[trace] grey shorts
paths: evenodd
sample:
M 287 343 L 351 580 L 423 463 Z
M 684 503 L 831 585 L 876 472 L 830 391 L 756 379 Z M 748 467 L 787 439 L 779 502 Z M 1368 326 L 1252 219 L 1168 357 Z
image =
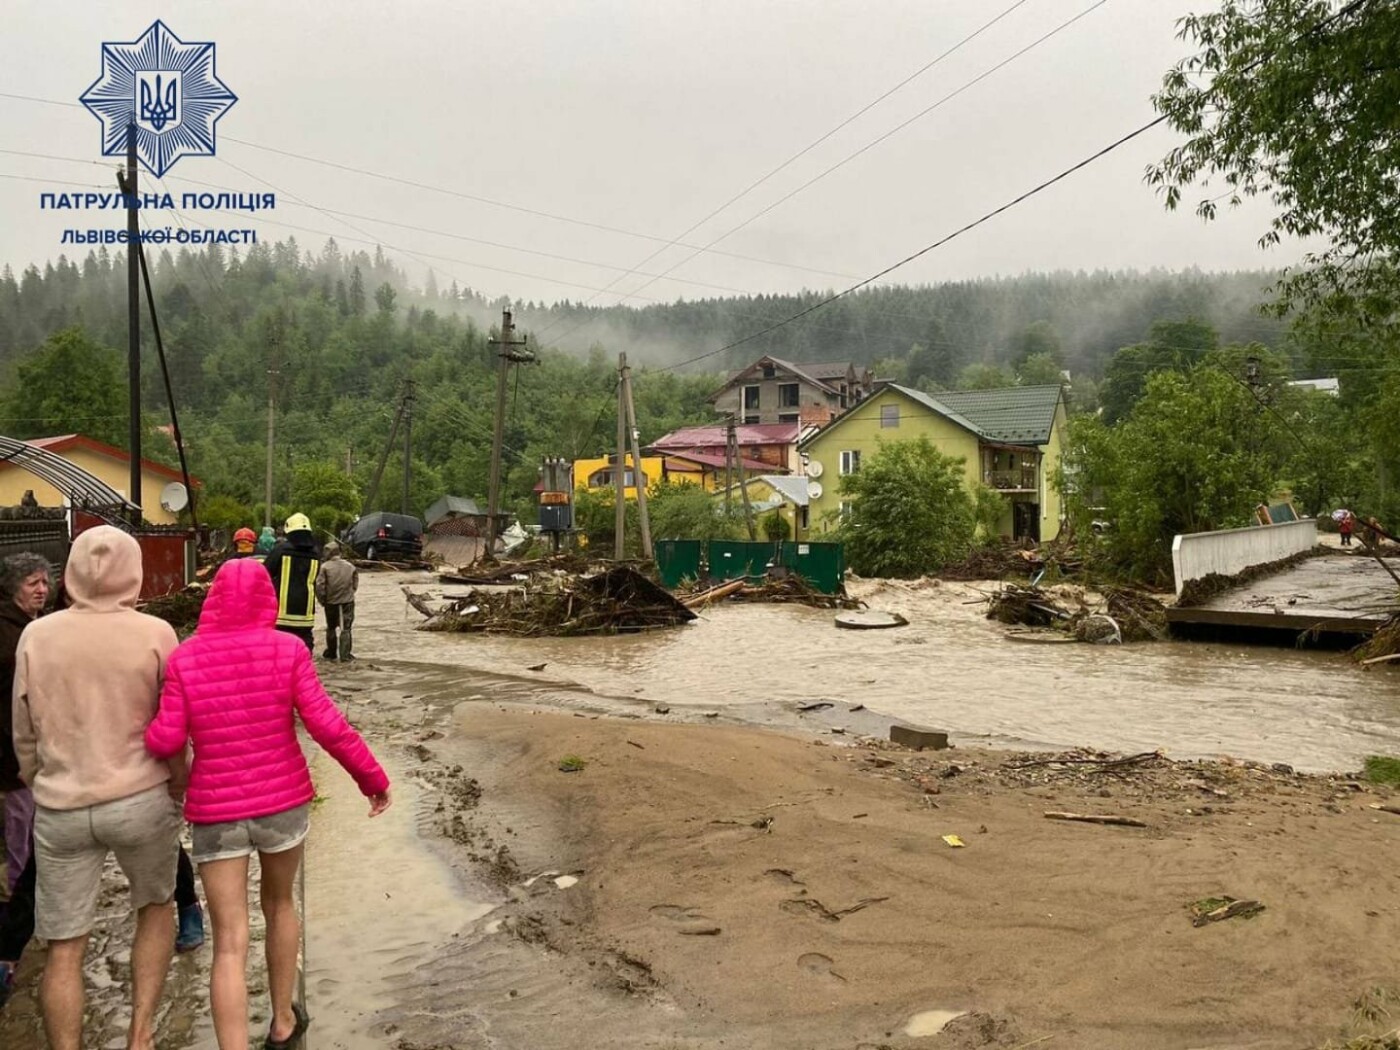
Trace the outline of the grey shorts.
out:
M 104 864 L 110 850 L 128 880 L 133 909 L 170 902 L 174 893 L 180 830 L 182 826 L 181 810 L 163 784 L 126 798 L 73 810 L 54 810 L 36 805 L 34 828 L 36 871 L 36 936 L 46 940 L 65 940 L 83 936 L 92 930 Z
M 192 824 L 192 858 L 196 864 L 248 856 L 254 852 L 277 853 L 292 849 L 303 842 L 308 832 L 310 803 L 279 813 L 243 820 L 209 824 Z

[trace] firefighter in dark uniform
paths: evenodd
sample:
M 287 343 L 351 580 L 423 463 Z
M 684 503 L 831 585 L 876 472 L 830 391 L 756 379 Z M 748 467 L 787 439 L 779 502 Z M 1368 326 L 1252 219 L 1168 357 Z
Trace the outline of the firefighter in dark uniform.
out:
M 306 515 L 296 512 L 287 519 L 284 527 L 285 535 L 265 557 L 264 564 L 268 571 L 278 598 L 277 630 L 296 635 L 314 652 L 315 584 L 321 562 L 321 554 L 312 534 L 310 521 Z

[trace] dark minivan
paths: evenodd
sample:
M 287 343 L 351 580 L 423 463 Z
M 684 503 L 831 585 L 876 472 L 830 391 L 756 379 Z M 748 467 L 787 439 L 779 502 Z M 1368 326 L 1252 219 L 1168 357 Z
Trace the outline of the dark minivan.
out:
M 376 512 L 362 516 L 342 534 L 342 542 L 357 556 L 370 560 L 421 560 L 424 528 L 420 519 L 407 515 L 383 512 Z

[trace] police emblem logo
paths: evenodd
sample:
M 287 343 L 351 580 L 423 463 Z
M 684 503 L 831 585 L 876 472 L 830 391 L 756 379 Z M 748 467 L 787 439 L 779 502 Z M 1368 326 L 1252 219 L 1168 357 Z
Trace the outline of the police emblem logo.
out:
M 216 123 L 238 99 L 216 75 L 214 43 L 182 41 L 158 19 L 138 39 L 128 42 L 107 42 L 102 45 L 102 74 L 79 99 L 102 123 L 102 155 L 125 156 L 129 135 L 134 133 L 137 155 L 142 165 L 159 178 L 182 156 L 214 156 Z
M 136 108 L 136 125 L 158 134 L 176 129 L 180 123 L 180 72 L 171 70 L 158 71 L 137 71 L 135 85 L 137 91 Z

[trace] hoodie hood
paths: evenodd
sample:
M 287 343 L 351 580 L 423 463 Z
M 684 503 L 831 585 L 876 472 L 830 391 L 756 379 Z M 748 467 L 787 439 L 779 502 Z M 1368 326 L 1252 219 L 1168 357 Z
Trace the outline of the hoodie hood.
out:
M 231 631 L 253 628 L 274 628 L 277 619 L 278 604 L 269 573 L 262 564 L 251 559 L 237 559 L 225 562 L 217 572 L 202 607 L 198 627 L 199 633 Z
M 82 532 L 73 543 L 65 569 L 65 588 L 72 608 L 90 612 L 110 612 L 134 608 L 141 589 L 143 574 L 142 552 L 135 538 L 116 527 L 104 525 Z
M 277 540 L 275 532 L 271 526 L 264 526 L 260 534 L 256 543 L 256 552 L 265 554 L 271 551 L 276 544 Z

